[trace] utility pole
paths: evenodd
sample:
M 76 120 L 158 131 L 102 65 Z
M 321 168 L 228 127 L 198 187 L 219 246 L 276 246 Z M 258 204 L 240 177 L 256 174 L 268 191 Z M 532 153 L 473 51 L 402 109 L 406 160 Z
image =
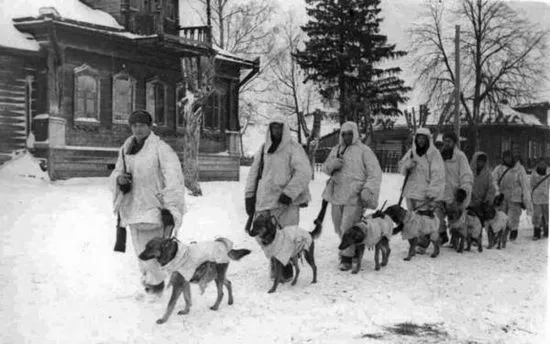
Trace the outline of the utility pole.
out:
M 212 40 L 212 32 L 211 13 L 211 0 L 207 0 L 206 4 L 207 26 L 207 31 L 208 38 L 207 36 L 207 41 L 211 46 Z
M 460 59 L 460 25 L 456 25 L 455 28 L 455 132 L 458 138 L 458 147 L 460 147 L 460 124 L 461 126 L 460 119 Z

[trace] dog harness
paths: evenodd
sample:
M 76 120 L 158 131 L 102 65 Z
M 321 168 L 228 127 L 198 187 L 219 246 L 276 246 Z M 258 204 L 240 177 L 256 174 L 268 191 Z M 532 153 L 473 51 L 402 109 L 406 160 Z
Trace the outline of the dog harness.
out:
M 439 236 L 438 229 L 439 231 L 439 219 L 436 217 L 432 218 L 428 216 L 423 216 L 418 214 L 414 212 L 408 212 L 403 222 L 403 226 L 402 237 L 405 240 L 409 240 L 421 236 L 426 235 L 430 235 L 430 239 L 433 241 L 437 240 Z
M 474 238 L 476 238 L 480 236 L 482 231 L 482 224 L 480 220 L 476 215 L 472 215 L 469 213 L 467 213 L 465 219 L 465 224 L 464 229 L 459 229 L 459 233 L 464 236 L 466 236 L 469 234 Z
M 388 215 L 383 218 L 362 218 L 361 221 L 354 225 L 362 230 L 365 235 L 365 239 L 363 243 L 367 249 L 371 249 L 379 242 L 382 237 L 386 237 L 388 241 L 391 239 L 393 228 L 393 223 Z
M 503 212 L 499 210 L 500 211 L 496 211 L 496 214 L 494 218 L 486 221 L 487 225 L 492 229 L 494 233 L 497 233 L 505 229 L 508 223 L 508 216 Z
M 170 276 L 175 270 L 182 275 L 187 281 L 191 280 L 197 268 L 202 264 L 206 262 L 212 262 L 220 264 L 225 263 L 229 263 L 230 259 L 227 253 L 232 249 L 233 243 L 228 239 L 220 238 L 213 241 L 208 241 L 192 243 L 187 246 L 177 240 L 177 252 L 175 257 L 167 264 L 160 268 Z
M 284 265 L 288 264 L 291 258 L 301 253 L 305 249 L 309 249 L 313 240 L 310 233 L 297 226 L 288 226 L 278 230 L 272 243 L 268 245 L 262 245 L 259 240 L 260 244 L 267 258 L 274 258 Z

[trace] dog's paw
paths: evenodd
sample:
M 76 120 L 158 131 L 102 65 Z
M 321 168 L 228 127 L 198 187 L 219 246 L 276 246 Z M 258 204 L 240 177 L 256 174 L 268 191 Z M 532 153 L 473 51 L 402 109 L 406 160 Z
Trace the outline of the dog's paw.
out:
M 350 272 L 353 274 L 357 274 L 359 271 L 359 269 L 354 269 Z
M 219 307 L 217 306 L 212 306 L 211 305 L 210 310 L 215 311 L 217 311 Z
M 189 314 L 190 310 L 188 309 L 183 309 L 185 310 L 181 310 L 176 314 L 179 315 L 185 315 Z
M 375 271 L 379 271 L 380 270 L 380 266 L 376 266 L 375 269 Z
M 163 318 L 159 318 L 161 319 L 156 320 L 156 324 L 164 324 L 166 321 L 167 320 Z
M 270 294 L 275 292 L 277 290 L 273 289 L 271 289 L 266 293 Z
M 472 250 L 470 248 L 466 248 L 466 249 L 463 250 L 469 252 Z
M 437 254 L 433 254 L 429 257 L 434 258 L 435 258 L 439 255 Z
M 406 257 L 402 260 L 407 261 L 409 261 L 413 258 L 411 257 Z
M 312 284 L 316 284 L 317 282 L 318 281 L 314 279 L 311 283 Z

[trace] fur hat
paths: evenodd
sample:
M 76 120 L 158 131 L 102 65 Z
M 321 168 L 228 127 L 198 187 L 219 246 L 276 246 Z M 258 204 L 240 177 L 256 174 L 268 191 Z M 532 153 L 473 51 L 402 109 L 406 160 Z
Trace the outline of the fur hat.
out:
M 133 112 L 132 112 L 128 119 L 129 125 L 132 125 L 138 123 L 147 124 L 145 125 L 151 126 L 152 124 L 152 117 L 147 111 L 143 110 L 137 110 Z
M 443 139 L 447 139 L 446 138 L 453 140 L 456 144 L 458 142 L 458 138 L 456 134 L 457 133 L 451 132 L 447 132 L 443 134 Z

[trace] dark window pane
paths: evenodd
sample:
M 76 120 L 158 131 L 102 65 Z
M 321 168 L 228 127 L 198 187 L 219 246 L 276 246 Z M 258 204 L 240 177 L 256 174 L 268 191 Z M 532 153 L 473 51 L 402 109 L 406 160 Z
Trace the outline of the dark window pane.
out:
M 164 87 L 162 84 L 158 83 L 156 84 L 155 85 L 155 116 L 157 120 L 157 124 L 165 124 L 165 105 L 164 107 L 165 101 Z

